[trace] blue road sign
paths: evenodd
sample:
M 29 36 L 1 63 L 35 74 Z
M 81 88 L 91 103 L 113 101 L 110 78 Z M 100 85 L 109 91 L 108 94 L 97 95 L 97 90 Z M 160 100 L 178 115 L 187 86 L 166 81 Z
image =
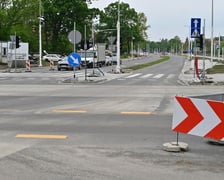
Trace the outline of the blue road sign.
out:
M 71 53 L 68 57 L 68 62 L 71 66 L 76 67 L 80 65 L 81 61 L 81 56 L 79 54 L 75 53 Z
M 191 18 L 191 38 L 196 38 L 200 37 L 201 29 L 201 19 L 199 18 Z

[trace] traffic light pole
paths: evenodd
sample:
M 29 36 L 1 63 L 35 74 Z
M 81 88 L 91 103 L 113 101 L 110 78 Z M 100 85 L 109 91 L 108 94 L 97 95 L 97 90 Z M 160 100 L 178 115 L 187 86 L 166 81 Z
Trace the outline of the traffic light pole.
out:
M 41 10 L 42 3 L 41 5 L 41 0 L 39 0 L 39 66 L 42 67 L 42 16 L 41 13 L 42 15 Z
M 118 2 L 118 14 L 117 29 L 117 60 L 116 73 L 120 73 L 121 72 L 120 69 L 120 0 Z
M 14 56 L 15 62 L 15 73 L 17 71 L 17 67 L 16 56 L 16 52 L 17 46 L 16 48 L 17 41 L 16 43 L 17 39 L 16 41 L 17 38 L 16 33 L 15 31 L 15 43 L 14 41 L 15 45 L 14 48 L 15 46 L 15 58 Z
M 203 36 L 203 40 L 202 44 L 203 42 L 202 46 L 203 58 L 203 68 L 202 77 L 201 75 L 203 83 L 205 80 L 205 58 L 206 54 L 205 41 L 205 19 L 204 19 L 203 34 L 202 38 Z

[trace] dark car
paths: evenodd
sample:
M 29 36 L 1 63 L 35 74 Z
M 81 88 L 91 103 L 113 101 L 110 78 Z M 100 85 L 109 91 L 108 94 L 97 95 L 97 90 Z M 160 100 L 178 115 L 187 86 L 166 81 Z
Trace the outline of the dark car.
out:
M 38 62 L 38 58 L 36 56 L 29 54 L 28 57 L 29 59 L 31 64 L 37 64 Z

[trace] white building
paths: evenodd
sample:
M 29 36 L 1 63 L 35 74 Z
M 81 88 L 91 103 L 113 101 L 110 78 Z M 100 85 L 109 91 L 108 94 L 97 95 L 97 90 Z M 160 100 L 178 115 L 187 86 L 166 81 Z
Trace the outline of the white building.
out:
M 15 46 L 16 45 L 12 42 L 0 42 L 0 62 L 3 63 L 8 63 L 16 60 L 19 61 L 24 61 L 28 60 L 29 52 L 29 44 L 24 42 L 20 43 L 20 47 L 16 49 Z

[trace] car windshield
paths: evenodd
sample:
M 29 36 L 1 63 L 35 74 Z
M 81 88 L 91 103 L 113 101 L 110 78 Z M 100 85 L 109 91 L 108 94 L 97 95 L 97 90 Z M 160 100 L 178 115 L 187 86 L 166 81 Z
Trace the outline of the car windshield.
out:
M 89 58 L 94 57 L 94 52 L 92 51 L 86 51 L 86 57 L 91 57 Z M 80 55 L 81 57 L 85 57 L 85 52 L 81 52 Z
M 62 57 L 64 58 L 60 61 L 67 61 L 68 57 L 66 56 L 67 57 Z

